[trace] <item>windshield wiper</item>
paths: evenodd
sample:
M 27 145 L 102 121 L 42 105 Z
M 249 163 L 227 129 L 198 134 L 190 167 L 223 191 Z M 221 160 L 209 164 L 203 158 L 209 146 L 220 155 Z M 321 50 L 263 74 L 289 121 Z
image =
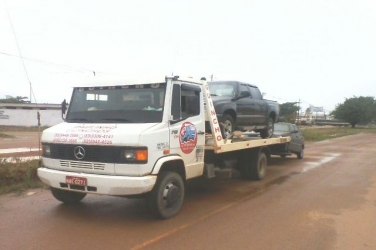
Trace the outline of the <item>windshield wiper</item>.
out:
M 69 122 L 74 121 L 88 122 L 89 120 L 85 118 L 70 118 L 66 120 Z
M 117 122 L 115 121 L 120 122 L 131 122 L 127 119 L 121 118 L 106 118 L 99 120 L 102 121 L 113 121 Z

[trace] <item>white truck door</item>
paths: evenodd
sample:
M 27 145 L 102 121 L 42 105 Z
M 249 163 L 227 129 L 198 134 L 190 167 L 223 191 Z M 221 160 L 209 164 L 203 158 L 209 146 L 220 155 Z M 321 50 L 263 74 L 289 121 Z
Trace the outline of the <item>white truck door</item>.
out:
M 186 169 L 186 178 L 189 179 L 203 174 L 204 162 L 205 129 L 205 112 L 203 102 L 203 91 L 201 85 L 186 82 L 174 81 L 172 88 L 171 113 L 172 118 L 169 123 L 170 131 L 170 149 L 172 154 L 178 154 L 183 158 Z

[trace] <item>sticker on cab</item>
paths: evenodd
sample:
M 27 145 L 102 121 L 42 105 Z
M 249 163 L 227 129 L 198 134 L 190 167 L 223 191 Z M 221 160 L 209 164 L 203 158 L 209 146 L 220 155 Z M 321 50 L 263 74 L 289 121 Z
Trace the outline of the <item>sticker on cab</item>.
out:
M 180 147 L 183 153 L 188 154 L 192 152 L 195 148 L 197 144 L 197 131 L 196 126 L 189 122 L 185 122 L 184 124 L 183 122 L 181 129 L 180 128 L 179 141 Z

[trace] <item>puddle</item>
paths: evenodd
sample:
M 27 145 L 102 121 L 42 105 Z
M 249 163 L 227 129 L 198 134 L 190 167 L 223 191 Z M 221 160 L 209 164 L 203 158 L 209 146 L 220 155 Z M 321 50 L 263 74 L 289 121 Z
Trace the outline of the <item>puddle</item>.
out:
M 318 168 L 331 161 L 335 159 L 341 155 L 342 154 L 336 153 L 329 153 L 325 158 L 324 156 L 321 160 L 314 162 L 305 162 L 304 167 L 302 171 L 302 173 L 304 173 L 313 169 Z

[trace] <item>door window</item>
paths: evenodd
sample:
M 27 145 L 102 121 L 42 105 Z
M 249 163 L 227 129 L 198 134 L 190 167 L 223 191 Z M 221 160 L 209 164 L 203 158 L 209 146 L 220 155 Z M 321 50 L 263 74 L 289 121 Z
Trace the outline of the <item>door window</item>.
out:
M 248 85 L 240 84 L 239 89 L 239 94 L 241 94 L 243 92 L 248 92 L 249 94 L 249 90 L 247 86 Z
M 171 114 L 173 115 L 173 119 L 177 120 L 178 119 L 185 119 L 189 117 L 196 116 L 200 114 L 200 93 L 201 89 L 197 87 L 183 84 L 182 86 L 175 84 L 173 87 Z
M 257 99 L 262 99 L 262 96 L 259 90 L 257 90 L 259 89 L 251 86 L 249 86 L 251 93 L 252 98 Z

